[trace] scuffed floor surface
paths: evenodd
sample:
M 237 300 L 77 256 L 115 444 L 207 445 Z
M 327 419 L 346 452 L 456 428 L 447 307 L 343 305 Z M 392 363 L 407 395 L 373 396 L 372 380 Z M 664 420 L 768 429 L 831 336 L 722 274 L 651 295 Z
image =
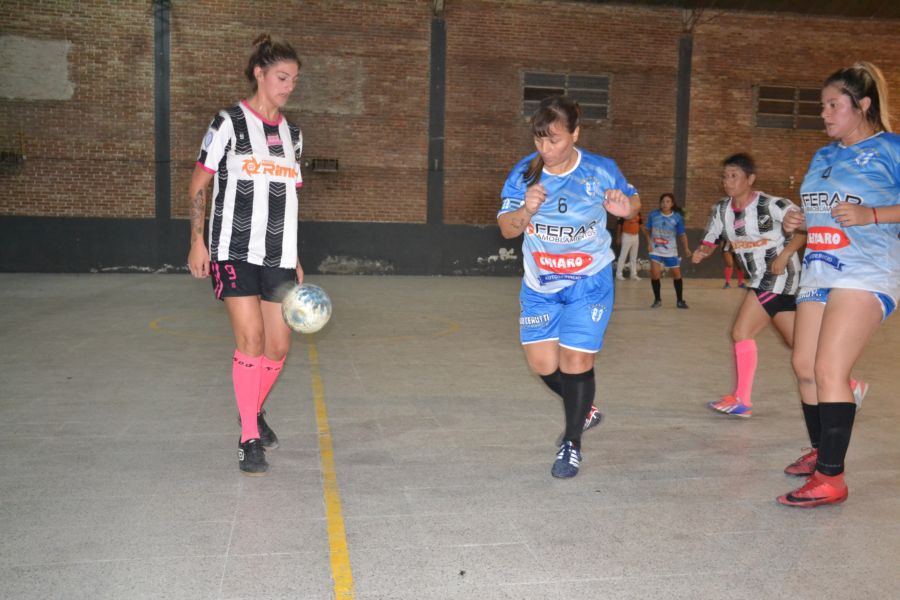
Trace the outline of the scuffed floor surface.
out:
M 675 309 L 670 280 L 663 280 L 664 307 L 651 311 L 650 281 L 621 282 L 605 346 L 597 361 L 598 401 L 606 421 L 585 436 L 582 470 L 574 480 L 555 480 L 549 473 L 563 419 L 562 406 L 527 369 L 517 339 L 517 278 L 311 277 L 335 301 L 332 323 L 309 340 L 299 336 L 268 404 L 269 422 L 281 439 L 281 448 L 269 453 L 270 473 L 261 479 L 240 476 L 236 463 L 238 429 L 230 376 L 233 343 L 223 306 L 213 300 L 209 284 L 183 275 L 42 275 L 0 274 L 0 516 L 0 598 L 328 599 L 336 596 L 366 600 L 730 599 L 895 598 L 900 585 L 900 370 L 900 317 L 894 316 L 877 332 L 857 370 L 872 385 L 855 429 L 848 458 L 849 499 L 844 505 L 802 510 L 779 507 L 774 498 L 801 483 L 781 473 L 807 443 L 788 352 L 769 329 L 759 336 L 760 358 L 751 420 L 734 419 L 708 411 L 705 403 L 731 391 L 733 360 L 727 333 L 743 290 L 722 290 L 717 280 L 686 280 L 687 311 Z M 339 503 L 327 512 L 323 484 L 327 477 L 315 412 L 317 375 L 331 439 Z M 333 578 L 336 519 L 342 520 L 353 588 L 339 595 Z

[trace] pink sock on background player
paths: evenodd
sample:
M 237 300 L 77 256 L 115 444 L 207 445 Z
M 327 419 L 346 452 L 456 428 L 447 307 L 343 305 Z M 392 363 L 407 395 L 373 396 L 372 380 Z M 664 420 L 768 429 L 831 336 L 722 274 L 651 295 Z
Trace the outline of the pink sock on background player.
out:
M 275 382 L 279 376 L 286 358 L 283 358 L 279 361 L 274 361 L 262 355 L 261 362 L 261 373 L 257 409 L 257 413 L 261 412 L 262 408 L 269 393 Z
M 260 390 L 261 370 L 260 365 L 262 357 L 250 357 L 243 354 L 239 350 L 235 350 L 233 361 L 233 382 L 237 404 L 241 420 L 242 433 L 241 438 L 241 443 L 251 439 L 260 438 L 257 426 L 257 407 Z
M 737 384 L 734 396 L 738 397 L 745 406 L 752 406 L 751 396 L 754 378 L 757 365 L 757 346 L 755 340 L 743 340 L 735 343 L 734 348 L 737 371 Z
M 744 284 L 744 274 L 742 270 L 741 269 L 737 269 L 737 273 L 738 285 L 740 285 Z
M 724 274 L 725 282 L 729 284 L 730 284 L 733 271 L 733 267 L 725 267 L 724 270 Z

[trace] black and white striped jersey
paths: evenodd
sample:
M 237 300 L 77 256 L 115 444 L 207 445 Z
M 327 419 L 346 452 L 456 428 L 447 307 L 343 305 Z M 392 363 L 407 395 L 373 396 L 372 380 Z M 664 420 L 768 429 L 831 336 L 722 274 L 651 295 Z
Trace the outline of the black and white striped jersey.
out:
M 734 252 L 748 276 L 750 288 L 782 294 L 795 295 L 799 286 L 800 264 L 798 253 L 792 255 L 783 274 L 776 275 L 769 272 L 768 266 L 784 249 L 791 239 L 785 237 L 782 227 L 783 216 L 794 205 L 790 200 L 757 192 L 753 200 L 741 210 L 736 210 L 730 197 L 721 199 L 713 207 L 703 242 L 707 246 L 715 246 L 721 235 L 730 243 Z
M 281 115 L 276 123 L 268 121 L 243 102 L 222 111 L 214 118 L 204 138 L 197 162 L 202 168 L 215 175 L 209 231 L 209 248 L 212 261 L 238 260 L 269 267 L 296 268 L 297 261 L 298 189 L 303 185 L 299 162 L 302 148 L 302 133 Z

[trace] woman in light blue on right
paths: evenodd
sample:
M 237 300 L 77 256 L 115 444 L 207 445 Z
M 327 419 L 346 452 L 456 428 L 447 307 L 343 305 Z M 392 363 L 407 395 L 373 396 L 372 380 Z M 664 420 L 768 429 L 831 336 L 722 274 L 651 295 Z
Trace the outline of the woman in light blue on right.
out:
M 879 325 L 895 310 L 900 290 L 900 136 L 891 133 L 886 84 L 881 71 L 870 63 L 861 62 L 831 74 L 822 87 L 822 114 L 827 134 L 836 141 L 815 153 L 801 187 L 802 211 L 792 211 L 784 217 L 785 232 L 805 227 L 809 235 L 797 302 L 794 339 L 793 366 L 797 375 L 807 428 L 813 449 L 785 469 L 787 474 L 810 476 L 804 485 L 778 498 L 778 502 L 786 506 L 809 507 L 845 501 L 849 492 L 842 473 L 856 411 L 849 374 Z

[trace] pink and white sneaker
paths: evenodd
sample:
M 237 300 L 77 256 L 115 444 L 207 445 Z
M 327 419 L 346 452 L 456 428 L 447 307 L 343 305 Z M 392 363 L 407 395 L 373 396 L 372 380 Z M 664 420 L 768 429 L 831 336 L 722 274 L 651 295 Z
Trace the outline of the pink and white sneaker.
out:
M 870 385 L 864 381 L 851 379 L 850 382 L 857 413 L 862 410 L 862 402 L 867 393 Z

